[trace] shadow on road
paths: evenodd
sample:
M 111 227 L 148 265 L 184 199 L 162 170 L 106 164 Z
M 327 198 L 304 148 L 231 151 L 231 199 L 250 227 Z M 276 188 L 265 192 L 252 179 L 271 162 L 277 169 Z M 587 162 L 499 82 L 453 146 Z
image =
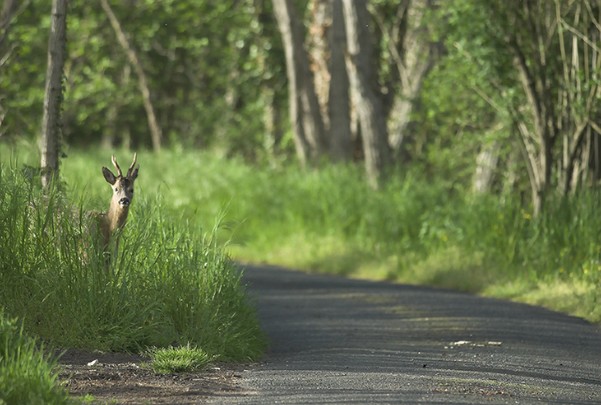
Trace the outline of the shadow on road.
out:
M 244 374 L 243 385 L 251 395 L 217 398 L 215 402 L 260 403 L 517 403 L 601 403 L 601 330 L 585 321 L 536 307 L 442 290 L 305 274 L 272 267 L 246 266 L 245 277 L 250 294 L 256 302 L 263 327 L 270 339 L 270 349 L 263 363 Z

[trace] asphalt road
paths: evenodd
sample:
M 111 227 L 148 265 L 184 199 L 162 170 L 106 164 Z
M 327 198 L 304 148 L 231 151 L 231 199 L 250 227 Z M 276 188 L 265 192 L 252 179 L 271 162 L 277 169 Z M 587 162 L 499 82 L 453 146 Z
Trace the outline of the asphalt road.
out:
M 601 329 L 582 320 L 536 307 L 443 290 L 304 274 L 271 267 L 248 267 L 244 270 L 249 292 L 256 302 L 263 327 L 270 339 L 270 349 L 262 362 L 241 374 L 241 390 L 212 399 L 216 403 L 295 404 L 311 403 L 362 404 L 380 403 L 477 404 L 500 403 L 601 404 Z

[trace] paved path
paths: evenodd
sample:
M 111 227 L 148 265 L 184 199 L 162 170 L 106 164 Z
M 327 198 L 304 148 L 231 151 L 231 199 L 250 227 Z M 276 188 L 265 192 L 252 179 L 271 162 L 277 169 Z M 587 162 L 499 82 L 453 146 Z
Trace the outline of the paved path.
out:
M 242 374 L 242 393 L 214 398 L 217 403 L 295 404 L 310 403 L 364 404 L 379 403 L 477 404 L 487 403 L 521 403 L 601 404 L 601 329 L 582 320 L 535 307 L 441 290 L 311 275 L 270 267 L 249 267 L 244 271 L 250 293 L 256 301 L 261 321 L 272 345 L 263 362 Z

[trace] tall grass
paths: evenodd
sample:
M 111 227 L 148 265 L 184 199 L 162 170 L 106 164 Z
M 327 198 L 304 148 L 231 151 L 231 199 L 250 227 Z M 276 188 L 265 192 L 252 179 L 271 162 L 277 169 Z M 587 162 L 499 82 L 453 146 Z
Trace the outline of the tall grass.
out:
M 527 206 L 509 196 L 474 196 L 442 178 L 427 178 L 421 173 L 403 173 L 393 177 L 380 191 L 374 191 L 367 186 L 361 169 L 355 166 L 333 165 L 314 170 L 301 169 L 293 164 L 278 168 L 250 166 L 236 159 L 227 160 L 209 154 L 172 150 L 146 160 L 153 160 L 142 172 L 147 179 L 143 186 L 145 194 L 170 196 L 164 207 L 171 215 L 187 218 L 191 225 L 209 227 L 217 214 L 225 212 L 223 222 L 229 230 L 221 234 L 232 241 L 230 251 L 238 260 L 276 263 L 317 271 L 435 285 L 540 304 L 572 313 L 597 321 L 601 319 L 599 300 L 601 277 L 601 218 L 598 214 L 599 191 L 590 190 L 565 199 L 550 199 L 543 214 L 535 219 Z M 78 160 L 89 162 L 90 158 L 84 156 L 71 161 L 73 173 L 80 173 Z
M 22 329 L 16 320 L 7 318 L 1 309 L 0 312 L 0 403 L 9 405 L 16 404 L 68 404 L 67 392 L 59 382 L 55 367 L 55 360 L 43 353 L 43 349 L 38 346 L 35 340 L 25 336 Z
M 171 216 L 163 214 L 161 198 L 136 198 L 132 216 L 121 238 L 119 253 L 107 271 L 104 267 L 104 259 L 94 246 L 93 229 L 86 221 L 81 207 L 74 207 L 55 192 L 45 199 L 37 188 L 37 181 L 15 168 L 0 164 L 0 300 L 6 313 L 23 320 L 26 331 L 55 346 L 74 347 L 112 351 L 139 351 L 149 346 L 192 345 L 200 347 L 214 358 L 225 360 L 243 360 L 255 358 L 262 353 L 263 340 L 254 311 L 247 300 L 239 271 L 210 232 L 206 233 L 196 226 L 172 222 Z
M 314 169 L 302 169 L 292 164 L 281 167 L 250 166 L 237 159 L 227 159 L 207 153 L 173 149 L 155 155 L 140 153 L 141 170 L 136 193 L 147 197 L 147 202 L 134 201 L 133 215 L 124 236 L 132 244 L 135 227 L 144 225 L 146 212 L 171 218 L 178 229 L 211 229 L 217 217 L 223 217 L 216 241 L 230 240 L 229 251 L 238 260 L 281 264 L 316 271 L 435 285 L 545 305 L 597 321 L 601 320 L 600 290 L 601 278 L 601 218 L 598 214 L 599 191 L 592 190 L 561 200 L 551 198 L 541 216 L 534 218 L 528 207 L 510 196 L 474 196 L 442 177 L 438 178 L 415 172 L 396 174 L 381 190 L 375 191 L 367 187 L 361 168 L 351 165 L 332 165 Z M 109 158 L 94 152 L 76 151 L 64 160 L 63 173 L 73 199 L 88 207 L 106 208 L 109 194 L 99 169 Z

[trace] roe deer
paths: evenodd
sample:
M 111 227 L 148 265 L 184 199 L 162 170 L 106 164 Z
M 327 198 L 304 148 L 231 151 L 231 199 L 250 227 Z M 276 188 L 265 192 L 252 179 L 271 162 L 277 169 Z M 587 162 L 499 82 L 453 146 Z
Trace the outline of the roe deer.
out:
M 114 155 L 112 157 L 112 162 L 117 172 L 117 175 L 113 174 L 107 167 L 102 167 L 102 172 L 105 179 L 112 187 L 113 193 L 109 208 L 107 212 L 98 213 L 99 228 L 102 244 L 103 254 L 110 256 L 110 251 L 109 251 L 111 240 L 114 239 L 114 249 L 116 253 L 118 246 L 119 233 L 123 228 L 127 220 L 130 205 L 132 201 L 134 193 L 134 182 L 138 175 L 139 167 L 135 168 L 137 155 L 134 153 L 133 160 L 125 176 L 123 174 Z

